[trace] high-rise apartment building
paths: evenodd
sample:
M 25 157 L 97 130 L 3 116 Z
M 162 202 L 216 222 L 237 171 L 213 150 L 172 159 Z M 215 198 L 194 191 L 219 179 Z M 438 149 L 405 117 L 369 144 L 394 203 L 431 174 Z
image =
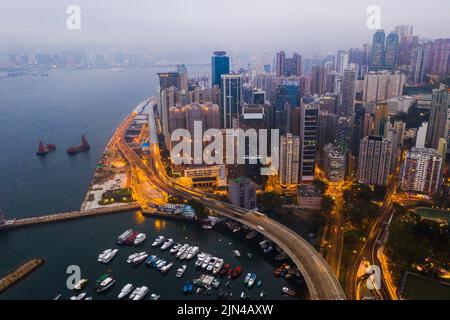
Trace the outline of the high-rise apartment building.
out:
M 356 90 L 356 71 L 352 69 L 346 69 L 345 68 L 341 87 L 342 99 L 342 103 L 340 113 L 341 115 L 348 116 L 352 115 L 354 111 L 355 98 Z
M 360 143 L 358 162 L 358 182 L 364 184 L 382 186 L 386 186 L 388 182 L 388 177 L 390 169 L 391 151 L 391 142 L 389 139 L 378 136 L 367 136 L 362 139 Z
M 230 202 L 234 205 L 250 210 L 256 208 L 256 187 L 254 182 L 247 178 L 243 177 L 240 177 L 230 180 L 228 188 L 228 198 Z
M 450 106 L 450 95 L 449 90 L 442 83 L 440 87 L 441 88 L 432 90 L 432 101 L 430 115 L 427 132 L 425 145 L 429 148 L 437 149 L 439 143 L 439 139 L 444 138 L 442 139 L 448 140 L 448 114 Z
M 303 65 L 302 56 L 296 53 L 294 53 L 292 58 L 286 58 L 285 51 L 279 51 L 276 56 L 276 77 L 287 77 L 296 76 L 298 77 L 302 75 L 303 71 Z
M 298 183 L 299 157 L 300 140 L 298 136 L 293 135 L 290 133 L 285 134 L 280 137 L 280 146 L 279 179 L 281 185 L 286 186 L 292 185 Z
M 243 82 L 241 74 L 222 74 L 221 77 L 222 82 L 221 87 L 221 112 L 222 124 L 223 128 L 236 128 L 238 119 L 243 103 Z

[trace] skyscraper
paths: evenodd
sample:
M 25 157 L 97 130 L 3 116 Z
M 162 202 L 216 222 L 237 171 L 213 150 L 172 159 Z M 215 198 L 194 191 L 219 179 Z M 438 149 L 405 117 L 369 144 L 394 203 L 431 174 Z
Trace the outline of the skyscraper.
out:
M 280 154 L 279 173 L 279 177 L 281 185 L 287 186 L 298 183 L 299 159 L 299 152 L 300 142 L 299 137 L 291 134 L 292 133 L 288 133 L 280 137 Z
M 432 90 L 432 100 L 431 109 L 426 138 L 426 146 L 429 148 L 437 149 L 439 144 L 439 139 L 443 138 L 446 140 L 448 139 L 447 134 L 448 110 L 450 106 L 450 95 L 448 90 L 442 83 L 440 87 L 441 88 Z
M 356 85 L 356 71 L 352 69 L 345 69 L 341 87 L 342 97 L 341 115 L 349 116 L 353 114 L 355 101 Z
M 367 136 L 361 140 L 358 161 L 358 182 L 364 184 L 382 186 L 386 186 L 388 181 L 388 176 L 390 167 L 391 153 L 391 143 L 389 139 L 378 136 Z
M 301 107 L 300 130 L 300 155 L 299 178 L 299 183 L 306 182 L 310 182 L 314 180 L 314 173 L 316 161 L 318 130 L 319 102 L 315 100 L 309 101 L 305 99 L 302 103 Z
M 342 75 L 343 74 L 345 69 L 348 68 L 349 60 L 349 54 L 347 51 L 343 50 L 338 50 L 336 57 L 335 69 L 337 73 Z
M 409 77 L 409 81 L 416 85 L 419 84 L 423 83 L 425 79 L 425 51 L 423 47 L 416 47 L 412 52 L 410 70 Z
M 296 76 L 298 77 L 302 75 L 303 69 L 303 65 L 302 56 L 296 53 L 294 53 L 292 58 L 286 58 L 285 51 L 279 51 L 276 56 L 276 77 L 287 77 Z
M 406 156 L 401 168 L 399 183 L 399 186 L 403 191 L 412 192 L 410 191 L 431 194 L 436 194 L 440 188 L 442 177 L 442 164 L 443 160 L 441 156 L 437 153 L 435 149 L 419 148 L 414 148 L 406 153 Z
M 180 90 L 185 90 L 183 91 L 188 92 L 188 76 L 187 67 L 184 65 L 182 64 L 177 66 L 177 73 L 179 74 L 180 80 Z
M 211 59 L 212 76 L 211 80 L 212 82 L 212 86 L 217 85 L 221 86 L 221 75 L 228 74 L 229 74 L 230 70 L 230 65 L 229 58 L 226 54 L 226 51 L 215 51 Z
M 370 66 L 371 70 L 379 70 L 383 68 L 384 62 L 383 60 L 385 48 L 385 33 L 383 29 L 380 29 L 375 32 L 373 39 L 371 57 L 371 61 Z
M 222 90 L 221 95 L 221 116 L 223 128 L 232 128 L 237 127 L 237 123 L 238 119 L 243 103 L 243 85 L 242 76 L 239 74 L 221 74 L 221 86 Z
M 384 56 L 384 67 L 388 69 L 392 69 L 396 67 L 398 62 L 398 55 L 399 37 L 397 33 L 393 32 L 392 32 L 387 36 L 386 40 Z

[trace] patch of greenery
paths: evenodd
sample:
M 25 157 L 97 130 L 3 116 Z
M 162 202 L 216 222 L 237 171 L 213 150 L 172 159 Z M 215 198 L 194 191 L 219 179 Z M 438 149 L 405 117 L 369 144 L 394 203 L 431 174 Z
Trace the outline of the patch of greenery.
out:
M 258 206 L 259 207 L 263 210 L 270 210 L 281 207 L 283 203 L 283 199 L 282 199 L 281 195 L 275 192 L 266 192 L 259 195 L 257 200 Z

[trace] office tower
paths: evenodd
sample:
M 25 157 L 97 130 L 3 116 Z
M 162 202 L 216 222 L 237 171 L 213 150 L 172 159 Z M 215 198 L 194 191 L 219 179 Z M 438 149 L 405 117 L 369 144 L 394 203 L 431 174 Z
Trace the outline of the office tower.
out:
M 371 72 L 365 75 L 364 79 L 363 94 L 363 101 L 368 102 L 379 102 L 395 97 L 403 95 L 403 89 L 406 79 L 405 74 L 398 72 L 391 73 L 385 70 L 383 71 L 375 72 Z
M 326 85 L 327 77 L 328 73 L 326 68 L 323 66 L 313 66 L 311 69 L 311 73 L 310 88 L 311 94 L 315 94 L 320 95 L 324 94 L 326 90 Z
M 187 67 L 184 65 L 182 64 L 177 66 L 177 73 L 179 74 L 180 80 L 180 90 L 185 90 L 183 91 L 188 92 L 188 76 Z
M 289 108 L 292 109 L 300 105 L 300 91 L 299 86 L 297 81 L 289 80 L 282 80 L 276 85 L 275 94 L 275 101 L 274 105 L 277 110 L 283 110 L 287 104 Z
M 415 85 L 423 83 L 425 79 L 425 55 L 424 48 L 422 47 L 417 47 L 417 48 L 413 50 L 411 58 L 411 63 L 409 75 L 409 81 Z
M 322 149 L 325 145 L 330 143 L 334 143 L 336 139 L 337 128 L 339 116 L 333 113 L 325 111 L 319 111 L 318 136 L 318 150 Z
M 221 76 L 230 73 L 230 63 L 229 58 L 226 54 L 226 51 L 215 51 L 211 59 L 212 76 L 211 80 L 212 82 L 212 86 L 216 85 L 220 86 L 221 84 Z
M 180 81 L 180 76 L 178 72 L 164 72 L 160 73 L 157 73 L 157 74 L 159 78 L 159 91 L 165 90 L 171 87 L 173 87 L 178 90 L 182 89 L 181 88 Z
M 427 132 L 426 141 L 426 147 L 430 148 L 437 149 L 439 142 L 440 138 L 448 139 L 448 133 L 447 129 L 448 115 L 450 104 L 449 92 L 445 85 L 441 84 L 440 88 L 432 90 L 432 101 L 430 115 Z
M 221 112 L 222 122 L 223 128 L 233 128 L 237 127 L 237 120 L 241 111 L 243 103 L 243 84 L 242 75 L 238 74 L 222 74 L 221 77 L 222 82 L 221 86 L 222 90 L 221 95 Z
M 347 51 L 343 50 L 338 50 L 336 57 L 335 68 L 336 66 L 335 71 L 339 74 L 343 75 L 345 69 L 347 69 L 349 64 L 349 54 Z
M 360 148 L 358 160 L 358 182 L 364 184 L 382 186 L 386 186 L 388 181 L 388 176 L 390 167 L 391 151 L 391 143 L 389 139 L 378 136 L 367 136 L 362 139 L 360 143 Z
M 345 69 L 343 78 L 342 83 L 341 91 L 342 95 L 342 103 L 341 110 L 340 114 L 347 116 L 352 115 L 354 109 L 356 89 L 356 71 L 352 69 Z
M 335 141 L 336 145 L 339 149 L 344 155 L 348 155 L 349 151 L 350 151 L 351 139 L 351 135 L 353 124 L 353 117 L 345 117 L 341 116 L 338 120 L 336 128 L 336 136 Z
M 400 38 L 411 38 L 413 35 L 413 26 L 411 25 L 400 25 L 395 27 L 395 33 L 397 33 L 398 34 Z
M 396 67 L 398 62 L 398 53 L 399 37 L 397 33 L 393 32 L 392 32 L 387 36 L 386 40 L 384 56 L 384 67 L 387 69 L 392 69 Z
M 253 181 L 248 178 L 241 177 L 230 180 L 228 188 L 228 198 L 230 202 L 234 205 L 250 210 L 256 208 L 256 187 Z
M 430 73 L 441 76 L 445 76 L 450 74 L 450 39 L 438 39 L 434 41 L 433 48 L 431 54 L 431 68 Z
M 310 182 L 314 180 L 314 173 L 316 161 L 318 127 L 319 105 L 318 101 L 311 99 L 307 99 L 305 98 L 301 105 L 300 132 L 300 155 L 299 178 L 299 183 Z
M 328 180 L 331 182 L 339 182 L 345 180 L 346 166 L 346 158 L 344 154 L 337 147 L 330 143 L 326 145 L 323 149 L 323 163 L 324 163 L 323 167 Z
M 325 111 L 329 113 L 338 114 L 339 114 L 340 104 L 341 106 L 342 95 L 340 94 L 331 93 L 323 95 L 319 99 L 320 107 L 320 111 Z
M 303 72 L 303 65 L 302 56 L 296 53 L 294 53 L 292 58 L 286 58 L 285 51 L 277 52 L 276 59 L 276 77 L 282 77 L 301 76 Z
M 443 164 L 442 166 L 443 158 L 437 153 L 435 149 L 425 148 L 412 148 L 412 150 L 408 151 L 402 165 L 399 182 L 399 186 L 403 191 L 412 192 L 426 193 L 430 195 L 437 193 L 440 188 L 442 180 L 442 172 Z
M 385 33 L 383 29 L 380 29 L 375 32 L 373 38 L 371 56 L 370 69 L 373 70 L 379 70 L 383 68 L 384 63 L 383 58 L 384 58 L 385 44 Z
M 279 177 L 281 185 L 286 186 L 292 185 L 298 183 L 299 159 L 299 154 L 300 142 L 299 137 L 291 134 L 292 133 L 288 133 L 280 137 L 280 150 Z
M 266 99 L 265 96 L 266 96 L 265 91 L 259 90 L 253 90 L 252 93 L 252 104 L 258 104 L 262 105 L 265 104 Z

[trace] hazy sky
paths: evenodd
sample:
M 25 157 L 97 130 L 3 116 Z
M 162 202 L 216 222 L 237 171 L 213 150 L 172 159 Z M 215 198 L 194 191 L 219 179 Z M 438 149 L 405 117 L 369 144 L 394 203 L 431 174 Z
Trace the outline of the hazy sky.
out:
M 382 27 L 389 31 L 397 24 L 412 24 L 415 28 L 415 33 L 422 37 L 450 37 L 450 0 L 315 0 L 311 1 L 293 0 L 114 0 L 0 0 L 0 47 L 7 48 L 18 46 L 34 48 L 40 48 L 64 46 L 119 47 L 135 47 L 156 48 L 164 50 L 199 47 L 222 48 L 234 50 L 243 48 L 272 51 L 280 49 L 316 52 L 359 46 L 365 42 L 370 42 L 373 31 L 366 28 L 367 15 L 366 10 L 369 5 L 378 5 L 381 9 Z M 73 3 L 81 8 L 81 30 L 69 31 L 66 27 L 67 14 L 65 9 Z

